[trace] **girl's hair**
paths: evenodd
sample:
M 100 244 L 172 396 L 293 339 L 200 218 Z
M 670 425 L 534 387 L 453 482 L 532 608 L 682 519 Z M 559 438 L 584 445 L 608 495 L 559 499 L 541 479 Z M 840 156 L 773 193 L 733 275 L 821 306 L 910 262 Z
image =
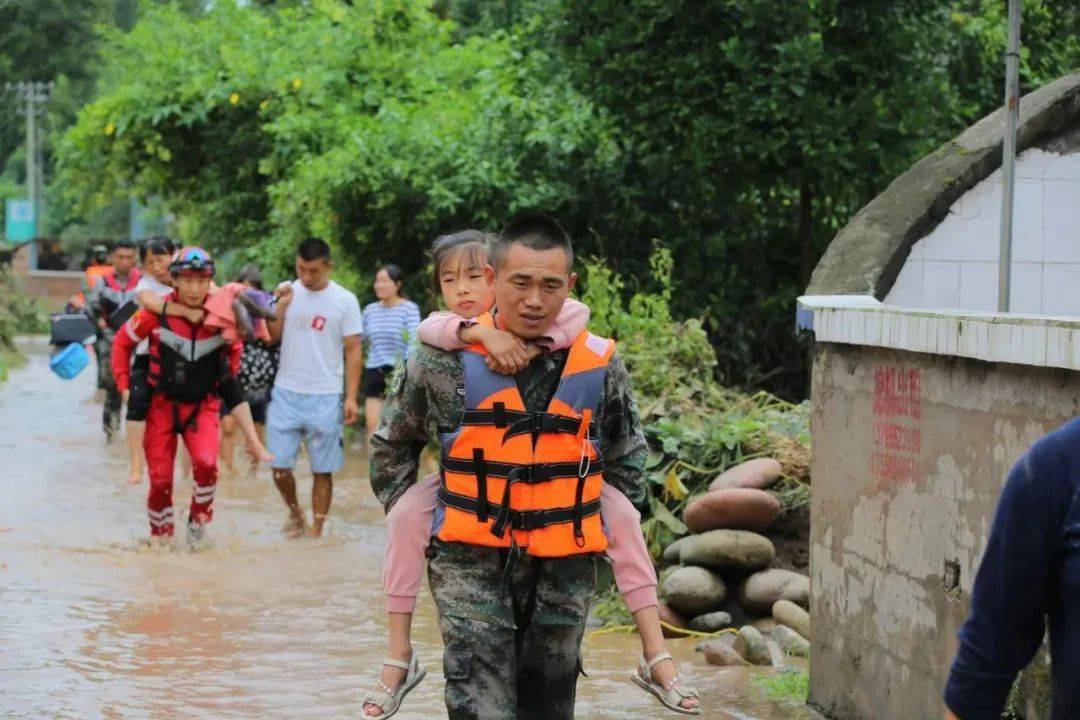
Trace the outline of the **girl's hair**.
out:
M 441 236 L 434 241 L 430 252 L 432 271 L 432 288 L 437 298 L 441 295 L 441 288 L 440 277 L 444 263 L 452 257 L 463 254 L 463 258 L 469 266 L 482 267 L 487 264 L 489 255 L 491 235 L 475 229 L 468 229 Z
M 139 250 L 140 260 L 145 262 L 147 254 L 161 255 L 166 254 L 171 255 L 175 252 L 176 247 L 174 242 L 170 237 L 158 235 L 145 238 L 139 246 Z
M 236 280 L 241 283 L 249 283 L 257 290 L 263 290 L 262 276 L 260 268 L 254 264 L 247 264 L 242 267 L 239 272 Z

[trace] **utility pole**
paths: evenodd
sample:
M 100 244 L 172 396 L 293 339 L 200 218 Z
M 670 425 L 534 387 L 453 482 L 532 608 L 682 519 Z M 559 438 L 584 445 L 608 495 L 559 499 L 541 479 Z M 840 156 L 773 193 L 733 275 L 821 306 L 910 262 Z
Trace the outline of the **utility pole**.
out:
M 1019 79 L 1021 11 L 1021 0 L 1009 0 L 1008 15 L 1008 45 L 1006 53 L 1005 126 L 1003 141 L 1003 183 L 999 263 L 998 312 L 1010 311 L 1011 260 L 1015 181 L 1016 140 L 1019 108 Z
M 54 87 L 54 82 L 27 81 L 5 84 L 5 93 L 14 92 L 19 114 L 26 115 L 26 174 L 27 198 L 33 210 L 35 240 L 29 246 L 29 268 L 37 269 L 37 245 L 36 240 L 42 216 L 41 170 L 38 163 L 37 117 L 43 110 L 43 106 L 48 100 Z

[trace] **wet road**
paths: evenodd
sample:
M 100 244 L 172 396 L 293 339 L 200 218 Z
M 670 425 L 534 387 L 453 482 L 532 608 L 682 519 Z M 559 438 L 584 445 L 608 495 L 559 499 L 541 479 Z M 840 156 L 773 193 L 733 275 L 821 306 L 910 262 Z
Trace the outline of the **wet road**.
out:
M 146 485 L 127 485 L 124 445 L 104 446 L 99 405 L 93 403 L 93 367 L 66 384 L 48 372 L 46 348 L 39 342 L 26 345 L 31 361 L 0 386 L 0 715 L 6 718 L 94 719 L 356 718 L 363 689 L 374 680 L 384 649 L 384 613 L 379 587 L 384 517 L 367 484 L 366 457 L 354 449 L 337 480 L 328 536 L 320 541 L 285 541 L 278 532 L 285 514 L 266 470 L 255 477 L 223 477 L 219 483 L 210 549 L 200 552 L 139 550 L 137 541 L 148 533 L 144 507 Z M 577 718 L 673 718 L 626 679 L 639 645 L 634 635 L 607 634 L 586 640 L 584 659 L 589 677 L 580 681 Z M 756 690 L 745 689 L 746 671 L 710 668 L 694 650 L 694 640 L 671 643 L 683 670 L 702 691 L 707 719 L 801 720 L 812 716 L 801 707 L 764 701 Z M 397 717 L 407 720 L 446 717 L 442 702 L 441 647 L 431 601 L 424 591 L 417 616 L 413 642 L 430 672 Z M 189 502 L 190 480 L 180 479 L 174 496 L 178 510 Z M 304 464 L 298 472 L 302 490 L 311 488 Z

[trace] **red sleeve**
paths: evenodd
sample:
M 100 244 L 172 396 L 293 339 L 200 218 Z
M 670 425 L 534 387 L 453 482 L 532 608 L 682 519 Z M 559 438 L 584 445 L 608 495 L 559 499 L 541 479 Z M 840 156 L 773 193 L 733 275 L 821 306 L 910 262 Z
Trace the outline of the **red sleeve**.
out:
M 151 331 L 158 326 L 158 317 L 141 309 L 133 315 L 115 334 L 111 358 L 112 370 L 118 390 L 123 391 L 130 389 L 130 369 L 132 352 L 142 339 L 148 337 Z

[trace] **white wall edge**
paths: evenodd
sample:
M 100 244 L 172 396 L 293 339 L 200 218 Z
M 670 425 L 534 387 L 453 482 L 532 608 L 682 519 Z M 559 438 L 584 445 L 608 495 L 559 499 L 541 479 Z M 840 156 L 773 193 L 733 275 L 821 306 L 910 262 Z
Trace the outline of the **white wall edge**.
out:
M 922 353 L 963 357 L 986 361 L 1080 370 L 1080 319 L 1004 313 L 906 308 L 882 304 L 870 296 L 853 295 L 849 296 L 805 296 L 798 299 L 798 327 L 815 332 L 815 341 L 889 348 Z

